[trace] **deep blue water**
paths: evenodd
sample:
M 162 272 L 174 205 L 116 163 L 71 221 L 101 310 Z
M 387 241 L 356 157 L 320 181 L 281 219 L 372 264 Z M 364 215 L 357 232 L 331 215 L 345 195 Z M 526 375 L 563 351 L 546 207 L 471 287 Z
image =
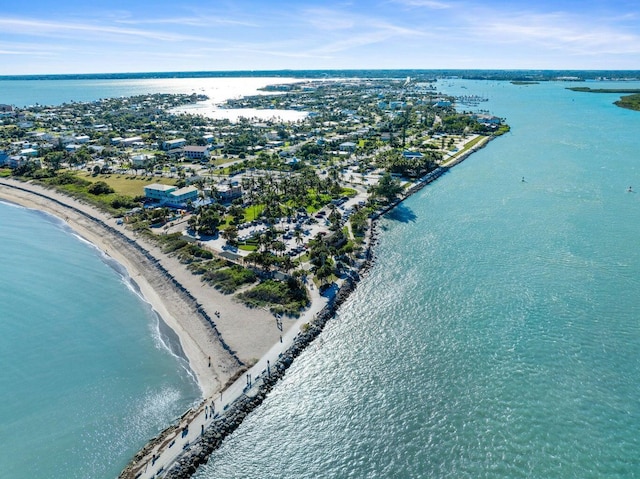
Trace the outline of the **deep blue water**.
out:
M 382 232 L 375 265 L 317 342 L 297 360 L 279 385 L 197 475 L 198 479 L 247 477 L 278 478 L 468 477 L 473 478 L 557 477 L 561 478 L 640 477 L 640 294 L 640 221 L 640 113 L 620 109 L 611 104 L 619 95 L 573 93 L 557 82 L 524 87 L 499 82 L 445 81 L 439 87 L 451 93 L 485 95 L 491 100 L 479 106 L 507 119 L 513 131 L 495 141 L 393 211 L 381 223 Z M 626 191 L 631 184 L 639 193 Z

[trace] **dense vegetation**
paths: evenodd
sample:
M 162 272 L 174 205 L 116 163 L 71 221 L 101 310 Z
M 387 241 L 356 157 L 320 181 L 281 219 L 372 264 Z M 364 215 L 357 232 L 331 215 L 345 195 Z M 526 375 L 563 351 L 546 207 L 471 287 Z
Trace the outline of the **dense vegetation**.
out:
M 640 94 L 632 94 L 634 95 L 629 95 L 621 97 L 619 101 L 613 102 L 618 106 L 624 108 L 633 110 L 640 111 Z
M 235 292 L 242 286 L 253 283 L 257 280 L 257 276 L 254 271 L 228 262 L 220 259 L 199 263 L 193 263 L 189 268 L 196 274 L 201 274 L 203 280 L 225 294 L 231 294 Z
M 571 87 L 570 90 L 578 92 L 599 93 L 615 93 L 628 94 L 630 95 L 623 96 L 617 101 L 613 103 L 620 107 L 633 110 L 640 111 L 640 89 L 610 88 L 600 88 L 596 89 L 588 87 Z
M 301 310 L 308 306 L 310 300 L 306 289 L 300 280 L 291 276 L 287 281 L 267 280 L 245 292 L 238 294 L 238 298 L 250 307 L 268 307 L 273 314 L 284 314 L 294 316 L 298 316 Z
M 640 89 L 632 89 L 610 88 L 600 88 L 596 89 L 588 87 L 571 87 L 567 89 L 578 92 L 599 93 L 628 93 L 632 94 L 636 93 L 640 93 Z

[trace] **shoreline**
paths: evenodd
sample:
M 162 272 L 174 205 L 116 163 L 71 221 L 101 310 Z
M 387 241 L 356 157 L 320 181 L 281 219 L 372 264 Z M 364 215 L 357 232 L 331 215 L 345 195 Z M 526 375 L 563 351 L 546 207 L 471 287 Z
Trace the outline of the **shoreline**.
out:
M 71 230 L 126 270 L 130 281 L 136 285 L 140 295 L 167 326 L 176 333 L 204 398 L 219 391 L 234 374 L 246 364 L 225 340 L 211 318 L 215 316 L 192 293 L 192 289 L 183 284 L 183 279 L 190 279 L 176 267 L 167 268 L 160 257 L 163 253 L 153 250 L 153 246 L 145 244 L 117 229 L 109 224 L 110 218 L 96 209 L 53 190 L 29 183 L 4 179 L 0 181 L 0 199 L 31 209 L 51 214 L 65 223 Z M 243 305 L 218 305 L 218 309 L 231 316 L 245 313 Z M 212 357 L 211 368 L 208 363 L 208 357 Z M 219 293 L 210 288 L 214 297 Z M 183 268 L 188 275 L 192 274 Z
M 235 303 L 213 288 L 203 283 L 181 263 L 117 224 L 115 219 L 93 207 L 55 190 L 36 184 L 3 178 L 0 181 L 0 200 L 53 216 L 66 225 L 69 229 L 104 255 L 103 260 L 116 262 L 112 266 L 118 275 L 127 274 L 134 290 L 152 309 L 159 321 L 171 329 L 178 339 L 188 365 L 195 377 L 201 392 L 201 402 L 192 407 L 144 446 L 129 463 L 125 471 L 133 469 L 139 471 L 134 464 L 148 465 L 161 449 L 177 437 L 178 433 L 202 416 L 208 401 L 215 402 L 214 396 L 220 392 L 219 409 L 223 409 L 223 392 L 227 405 L 234 401 L 227 393 L 252 363 L 256 363 L 253 369 L 260 367 L 260 358 L 277 358 L 281 350 L 273 351 L 278 344 L 282 349 L 292 341 L 299 327 L 320 311 L 326 302 L 315 289 L 311 291 L 312 304 L 298 319 L 284 318 L 280 322 L 282 329 L 277 329 L 275 317 L 265 310 L 250 309 L 239 303 Z
M 259 405 L 293 361 L 320 333 L 328 321 L 334 317 L 339 307 L 348 297 L 374 260 L 372 249 L 376 242 L 378 218 L 492 141 L 493 135 L 454 157 L 419 180 L 395 201 L 380 210 L 373 216 L 365 237 L 365 257 L 340 286 L 333 298 L 322 298 L 316 288 L 311 291 L 311 306 L 297 319 L 288 321 L 284 330 L 275 334 L 275 340 L 262 338 L 262 352 L 254 341 L 237 353 L 238 338 L 233 338 L 233 348 L 225 339 L 235 329 L 212 321 L 211 301 L 202 299 L 201 288 L 216 300 L 223 317 L 244 314 L 251 320 L 261 312 L 232 302 L 213 288 L 200 284 L 200 280 L 175 259 L 166 255 L 116 224 L 114 219 L 94 208 L 52 189 L 15 180 L 0 179 L 0 199 L 29 208 L 46 212 L 62 220 L 75 232 L 126 269 L 129 280 L 140 289 L 140 294 L 164 323 L 177 335 L 190 367 L 197 379 L 203 398 L 200 404 L 189 409 L 180 418 L 148 442 L 132 459 L 119 477 L 123 479 L 166 476 L 177 478 L 190 478 L 198 464 L 204 463 L 225 437 L 239 425 L 249 412 Z M 235 327 L 236 336 L 246 339 L 245 322 Z M 75 214 L 62 217 L 60 207 Z M 173 447 L 178 439 L 184 441 L 183 448 Z M 247 358 L 247 350 L 256 355 Z M 7 189 L 15 194 L 9 196 Z

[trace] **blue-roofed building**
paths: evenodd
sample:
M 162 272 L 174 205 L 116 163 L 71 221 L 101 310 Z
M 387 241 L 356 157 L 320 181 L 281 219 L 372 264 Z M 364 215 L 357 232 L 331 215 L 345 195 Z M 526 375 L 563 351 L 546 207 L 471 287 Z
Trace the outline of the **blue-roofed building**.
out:
M 424 157 L 422 153 L 414 151 L 410 151 L 406 150 L 402 154 L 404 158 L 409 159 L 420 159 Z

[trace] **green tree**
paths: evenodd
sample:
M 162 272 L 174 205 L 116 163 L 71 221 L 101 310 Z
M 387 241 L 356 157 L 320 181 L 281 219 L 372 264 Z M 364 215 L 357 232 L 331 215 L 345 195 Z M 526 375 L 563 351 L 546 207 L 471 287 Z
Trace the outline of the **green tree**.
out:
M 221 234 L 224 239 L 226 239 L 227 243 L 233 246 L 236 246 L 238 242 L 238 230 L 236 226 L 234 225 L 229 225 Z
M 378 184 L 373 191 L 376 196 L 385 198 L 389 202 L 395 200 L 399 194 L 403 191 L 403 189 L 399 181 L 391 176 L 391 174 L 387 172 L 380 179 Z
M 114 189 L 105 182 L 103 181 L 99 181 L 90 185 L 87 190 L 90 194 L 97 195 L 102 195 L 107 194 L 114 193 Z

